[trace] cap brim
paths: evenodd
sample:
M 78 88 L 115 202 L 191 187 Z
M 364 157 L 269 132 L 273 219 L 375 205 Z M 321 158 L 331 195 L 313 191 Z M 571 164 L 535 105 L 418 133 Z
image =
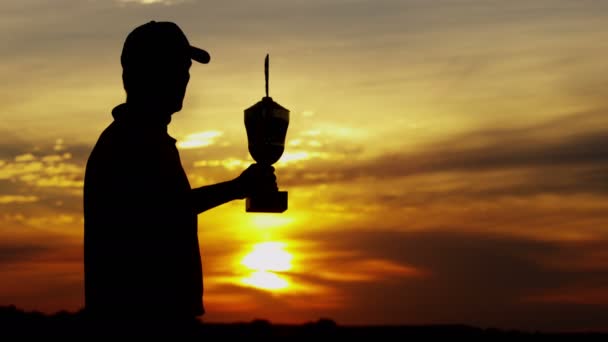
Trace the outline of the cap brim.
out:
M 190 49 L 191 59 L 200 63 L 207 64 L 210 60 L 210 56 L 208 52 L 199 48 L 191 46 L 190 45 Z

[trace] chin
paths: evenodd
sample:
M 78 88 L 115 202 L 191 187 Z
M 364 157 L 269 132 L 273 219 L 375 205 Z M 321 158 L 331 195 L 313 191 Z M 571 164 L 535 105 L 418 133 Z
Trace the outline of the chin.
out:
M 181 111 L 181 110 L 183 107 L 182 103 L 177 103 L 171 106 L 167 106 L 167 112 L 174 113 Z

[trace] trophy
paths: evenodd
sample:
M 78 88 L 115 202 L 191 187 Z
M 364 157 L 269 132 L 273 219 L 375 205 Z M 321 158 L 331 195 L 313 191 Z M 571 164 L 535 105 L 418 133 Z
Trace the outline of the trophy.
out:
M 266 54 L 265 63 L 265 85 L 266 95 L 263 99 L 244 111 L 244 119 L 248 140 L 248 148 L 251 156 L 258 164 L 270 166 L 278 161 L 284 152 L 284 147 L 289 120 L 289 111 L 277 103 L 268 95 L 269 61 L 269 56 Z M 252 194 L 250 197 L 246 198 L 246 212 L 277 213 L 284 212 L 287 208 L 288 197 L 286 191 L 280 191 L 276 190 Z

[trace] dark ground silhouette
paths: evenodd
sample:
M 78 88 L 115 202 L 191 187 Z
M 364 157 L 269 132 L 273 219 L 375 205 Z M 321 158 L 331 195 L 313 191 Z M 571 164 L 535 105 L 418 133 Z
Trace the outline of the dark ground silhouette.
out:
M 195 328 L 193 340 L 235 340 L 272 341 L 279 340 L 284 341 L 313 340 L 319 338 L 342 341 L 358 339 L 371 340 L 397 340 L 425 338 L 446 338 L 458 340 L 462 339 L 481 338 L 491 340 L 531 338 L 545 340 L 550 340 L 571 338 L 578 341 L 582 338 L 591 338 L 595 340 L 606 340 L 608 333 L 590 332 L 566 333 L 556 333 L 492 329 L 485 329 L 464 325 L 429 325 L 415 326 L 411 325 L 395 326 L 341 326 L 329 319 L 323 319 L 298 325 L 274 324 L 262 319 L 249 322 L 225 323 L 201 323 Z M 7 341 L 7 338 L 48 337 L 52 336 L 63 337 L 95 337 L 88 333 L 82 312 L 70 312 L 62 311 L 49 315 L 34 311 L 27 312 L 12 306 L 2 306 L 0 310 L 0 341 Z M 180 337 L 180 332 L 176 331 L 174 337 Z

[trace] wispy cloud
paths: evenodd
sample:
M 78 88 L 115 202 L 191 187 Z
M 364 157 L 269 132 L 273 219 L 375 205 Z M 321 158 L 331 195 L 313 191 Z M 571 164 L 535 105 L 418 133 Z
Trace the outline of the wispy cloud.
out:
M 601 252 L 606 248 L 607 240 L 584 243 L 539 241 L 502 235 L 491 235 L 483 233 L 463 233 L 454 228 L 449 231 L 401 232 L 381 230 L 382 222 L 376 227 L 359 231 L 299 233 L 293 238 L 305 238 L 315 242 L 324 241 L 321 250 L 327 251 L 356 253 L 371 258 L 378 257 L 397 265 L 413 265 L 428 272 L 428 277 L 392 277 L 381 282 L 354 282 L 349 286 L 340 287 L 347 298 L 346 302 L 353 311 L 336 312 L 337 319 L 346 319 L 369 323 L 369 319 L 381 321 L 406 319 L 411 322 L 427 322 L 438 313 L 442 317 L 441 321 L 457 323 L 463 320 L 486 326 L 515 326 L 526 329 L 533 326 L 550 327 L 556 319 L 565 324 L 564 329 L 568 329 L 577 325 L 576 316 L 583 313 L 588 320 L 589 327 L 600 327 L 605 323 L 600 313 L 608 309 L 603 293 L 608 275 L 608 264 L 588 272 L 546 264 L 547 260 L 559 261 L 567 259 L 567 255 L 580 259 L 579 268 L 586 264 L 583 257 Z M 340 262 L 338 257 L 329 257 L 325 265 Z M 553 311 L 557 307 L 572 308 L 557 315 Z M 368 308 L 355 319 L 356 308 Z M 421 306 L 429 309 L 414 313 L 412 309 Z M 315 280 L 327 284 L 314 273 Z M 594 300 L 598 300 L 593 306 L 587 305 Z
M 36 196 L 28 195 L 0 195 L 0 204 L 13 203 L 26 203 L 35 202 L 39 200 L 40 199 Z
M 177 146 L 181 149 L 189 149 L 206 147 L 214 144 L 217 138 L 223 135 L 223 132 L 219 131 L 205 131 L 187 135 L 185 138 L 181 139 L 177 142 Z
M 167 5 L 172 5 L 188 1 L 189 0 L 114 0 L 119 3 L 128 4 L 133 3 L 131 4 L 150 5 L 158 4 Z
M 33 154 L 29 153 L 15 157 L 14 161 L 4 161 L 0 166 L 0 180 L 6 179 L 24 183 L 28 185 L 39 187 L 82 187 L 83 183 L 83 166 L 70 162 L 71 154 L 66 152 L 62 154 L 53 154 L 36 157 Z
M 501 188 L 486 189 L 488 194 L 527 194 L 547 192 L 568 193 L 598 193 L 605 194 L 608 190 L 606 178 L 608 167 L 608 150 L 603 147 L 608 145 L 608 131 L 602 123 L 605 115 L 601 112 L 579 114 L 534 126 L 514 129 L 510 128 L 499 129 L 495 128 L 463 134 L 425 146 L 414 152 L 388 152 L 375 158 L 341 162 L 327 161 L 323 163 L 311 163 L 301 170 L 288 169 L 284 181 L 289 185 L 342 182 L 353 181 L 359 179 L 396 179 L 424 175 L 452 173 L 460 175 L 461 179 L 472 179 L 483 180 L 483 175 L 498 171 L 519 173 L 518 177 L 510 177 L 495 185 Z M 563 131 L 563 127 L 568 127 L 568 131 Z

